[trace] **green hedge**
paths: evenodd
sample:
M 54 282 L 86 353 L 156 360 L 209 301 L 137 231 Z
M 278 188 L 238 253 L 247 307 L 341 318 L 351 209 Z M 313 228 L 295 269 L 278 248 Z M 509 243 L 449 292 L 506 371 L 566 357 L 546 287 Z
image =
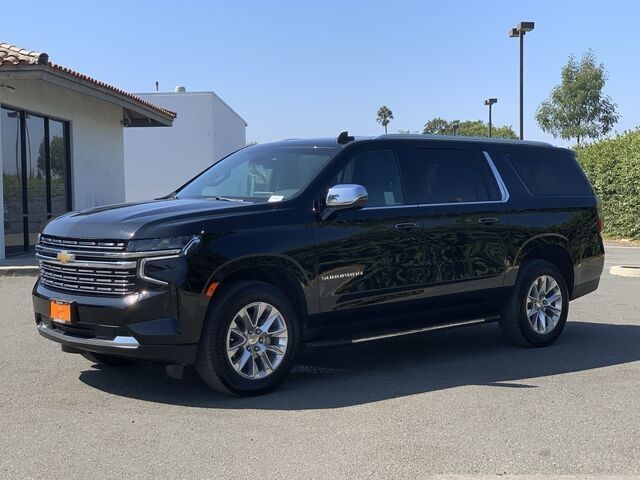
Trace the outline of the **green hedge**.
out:
M 621 237 L 635 239 L 640 239 L 640 129 L 624 133 L 615 138 L 603 140 L 588 145 L 576 147 L 577 158 L 602 201 L 605 224 L 604 235 L 611 237 Z

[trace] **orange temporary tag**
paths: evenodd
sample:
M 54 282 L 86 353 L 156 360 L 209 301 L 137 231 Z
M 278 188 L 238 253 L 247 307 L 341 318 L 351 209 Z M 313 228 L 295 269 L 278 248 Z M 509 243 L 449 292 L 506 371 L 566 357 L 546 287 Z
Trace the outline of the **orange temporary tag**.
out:
M 51 319 L 55 321 L 67 323 L 71 322 L 71 305 L 67 303 L 63 303 L 52 300 L 50 302 L 50 315 Z

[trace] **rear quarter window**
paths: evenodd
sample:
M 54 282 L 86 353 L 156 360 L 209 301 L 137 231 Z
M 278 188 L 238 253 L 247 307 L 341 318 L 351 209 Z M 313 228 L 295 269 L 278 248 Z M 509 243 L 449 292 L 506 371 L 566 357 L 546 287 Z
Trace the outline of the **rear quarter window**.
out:
M 592 195 L 593 191 L 585 175 L 575 159 L 573 152 L 558 148 L 520 148 L 501 152 L 514 169 L 531 194 L 545 196 L 587 196 Z

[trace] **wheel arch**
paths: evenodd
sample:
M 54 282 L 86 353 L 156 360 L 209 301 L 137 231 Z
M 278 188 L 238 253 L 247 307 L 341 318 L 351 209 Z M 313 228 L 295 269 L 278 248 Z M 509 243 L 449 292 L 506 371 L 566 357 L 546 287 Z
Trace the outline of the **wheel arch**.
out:
M 534 237 L 526 242 L 520 249 L 513 264 L 519 268 L 525 261 L 536 259 L 549 261 L 555 265 L 564 276 L 570 294 L 573 289 L 575 277 L 574 270 L 574 260 L 570 252 L 568 239 L 562 235 L 554 234 L 545 234 Z
M 303 326 L 310 309 L 311 285 L 303 267 L 290 258 L 282 255 L 266 254 L 262 255 L 252 255 L 232 260 L 220 266 L 210 277 L 205 288 L 216 283 L 217 287 L 209 300 L 209 306 L 224 287 L 238 281 L 259 281 L 267 283 L 279 289 L 290 301 Z

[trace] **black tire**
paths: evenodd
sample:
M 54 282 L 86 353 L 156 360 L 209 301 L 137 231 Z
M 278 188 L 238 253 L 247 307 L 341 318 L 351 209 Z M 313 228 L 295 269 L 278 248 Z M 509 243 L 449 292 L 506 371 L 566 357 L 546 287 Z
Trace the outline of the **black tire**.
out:
M 113 356 L 105 354 L 90 352 L 85 352 L 81 355 L 88 360 L 95 363 L 111 367 L 119 367 L 132 365 L 136 363 L 135 360 L 130 359 L 121 357 Z
M 544 260 L 533 260 L 525 262 L 521 265 L 517 280 L 511 297 L 500 318 L 500 325 L 504 337 L 508 342 L 518 346 L 533 347 L 543 347 L 552 344 L 560 335 L 565 325 L 569 309 L 569 294 L 566 281 L 559 269 L 553 264 Z M 526 302 L 529 290 L 535 280 L 544 275 L 552 277 L 557 283 L 562 295 L 562 303 L 560 317 L 551 331 L 543 334 L 536 331 L 527 316 Z
M 215 297 L 207 315 L 201 336 L 196 364 L 196 369 L 203 380 L 213 389 L 221 393 L 244 396 L 251 396 L 266 393 L 281 383 L 292 366 L 300 343 L 300 325 L 295 310 L 285 295 L 278 289 L 268 283 L 253 281 L 241 281 L 225 286 Z M 266 302 L 274 307 L 280 312 L 287 329 L 287 348 L 279 366 L 271 373 L 264 378 L 256 379 L 245 378 L 234 369 L 227 355 L 227 332 L 237 313 L 248 305 L 256 302 Z

